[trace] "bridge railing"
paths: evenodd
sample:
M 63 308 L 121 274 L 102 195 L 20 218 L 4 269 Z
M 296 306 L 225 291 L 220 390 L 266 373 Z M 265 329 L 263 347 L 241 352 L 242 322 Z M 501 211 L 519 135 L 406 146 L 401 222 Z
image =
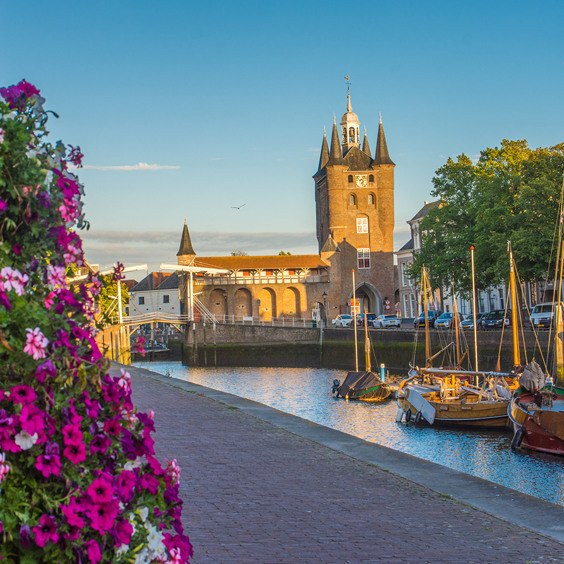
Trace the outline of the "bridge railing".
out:
M 320 328 L 322 322 L 309 318 L 301 318 L 284 316 L 267 318 L 235 315 L 203 315 L 198 314 L 195 321 L 207 325 L 219 324 L 240 325 L 250 325 L 280 327 L 309 328 Z M 148 313 L 124 317 L 123 322 L 124 325 L 141 325 L 155 323 L 161 323 L 179 325 L 183 325 L 189 322 L 189 316 L 185 314 L 181 315 L 168 313 L 154 312 L 146 312 Z M 329 321 L 329 326 L 332 326 Z

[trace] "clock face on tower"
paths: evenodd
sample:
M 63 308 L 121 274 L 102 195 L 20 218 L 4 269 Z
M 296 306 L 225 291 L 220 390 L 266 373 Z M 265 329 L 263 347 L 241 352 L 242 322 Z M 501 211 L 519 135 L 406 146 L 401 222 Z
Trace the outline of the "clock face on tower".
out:
M 357 175 L 355 178 L 356 186 L 359 187 L 366 187 L 367 185 L 367 176 L 365 175 Z

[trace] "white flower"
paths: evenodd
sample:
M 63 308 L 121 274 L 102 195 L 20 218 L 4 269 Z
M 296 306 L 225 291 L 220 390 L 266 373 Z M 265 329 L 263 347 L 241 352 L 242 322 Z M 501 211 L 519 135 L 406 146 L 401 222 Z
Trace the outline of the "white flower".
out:
M 22 429 L 15 437 L 15 443 L 23 450 L 27 450 L 33 447 L 33 445 L 37 442 L 39 434 L 35 433 L 31 435 L 26 431 Z
M 148 517 L 149 511 L 147 507 L 143 507 L 137 510 L 137 511 L 143 523 L 146 522 L 146 521 Z
M 146 563 L 151 561 L 147 548 L 145 548 L 140 552 L 138 553 L 136 558 L 135 560 L 135 564 L 146 564 Z

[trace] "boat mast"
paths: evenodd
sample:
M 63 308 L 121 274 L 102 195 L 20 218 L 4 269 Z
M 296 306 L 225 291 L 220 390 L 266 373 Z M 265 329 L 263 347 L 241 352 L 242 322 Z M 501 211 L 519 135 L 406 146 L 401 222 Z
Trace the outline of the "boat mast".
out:
M 456 366 L 460 369 L 460 359 L 459 336 L 459 328 L 457 307 L 455 291 L 454 290 L 454 276 L 453 278 L 452 285 L 453 307 L 454 312 L 453 313 L 454 317 L 455 331 L 456 353 Z
M 564 326 L 561 303 L 562 299 L 562 288 L 564 259 L 564 241 L 562 241 L 562 245 L 560 248 L 560 257 L 558 283 L 558 299 L 555 305 L 555 314 L 556 318 L 555 323 L 555 344 L 556 366 L 556 376 L 554 384 L 561 384 L 564 380 L 564 344 L 562 336 L 562 331 L 564 330 Z
M 358 366 L 358 344 L 357 337 L 356 314 L 356 308 L 355 285 L 355 271 L 356 270 L 352 269 L 353 293 L 352 311 L 353 317 L 354 334 L 355 352 L 355 371 L 357 372 L 359 371 Z
M 508 247 L 510 263 L 510 292 L 511 296 L 512 318 L 513 349 L 514 369 L 515 370 L 521 365 L 520 352 L 518 333 L 517 297 L 516 286 L 516 282 L 514 268 L 514 262 L 512 252 L 511 242 L 508 240 Z
M 474 248 L 473 244 L 470 248 L 471 252 L 471 262 L 472 284 L 473 306 L 473 316 L 474 338 L 475 365 L 475 371 L 478 372 L 479 371 L 478 364 L 478 357 L 477 334 L 477 325 L 476 302 L 475 272 L 474 257 Z
M 366 306 L 364 309 L 365 343 L 365 368 L 366 372 L 371 372 L 370 351 L 370 345 L 368 332 L 367 317 Z
M 428 287 L 427 271 L 424 266 L 422 271 L 423 285 L 424 310 L 425 316 L 425 327 L 426 349 L 426 366 L 430 368 L 430 356 L 431 358 L 430 349 L 429 329 L 428 316 L 428 303 L 427 299 Z

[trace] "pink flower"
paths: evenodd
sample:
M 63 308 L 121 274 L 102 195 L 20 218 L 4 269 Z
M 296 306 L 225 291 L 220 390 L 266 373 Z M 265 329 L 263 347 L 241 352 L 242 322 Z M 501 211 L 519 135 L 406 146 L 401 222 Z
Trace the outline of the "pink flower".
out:
M 74 164 L 77 168 L 81 168 L 82 166 L 82 159 L 84 156 L 80 149 L 79 145 L 76 148 L 69 144 L 69 148 L 71 149 L 71 151 L 68 157 L 68 160 Z
M 41 518 L 39 524 L 35 526 L 32 530 L 35 535 L 35 541 L 38 546 L 44 547 L 47 542 L 57 543 L 59 539 L 59 537 L 55 523 L 54 517 L 50 516 L 44 514 Z
M 111 502 L 102 504 L 94 505 L 86 512 L 91 521 L 92 528 L 93 528 L 103 534 L 111 529 L 114 525 L 115 520 L 118 514 L 119 506 L 117 502 Z
M 63 455 L 67 458 L 74 464 L 78 464 L 86 459 L 86 449 L 85 444 L 81 443 L 79 444 L 72 444 L 66 447 L 63 452 Z
M 77 501 L 76 497 L 72 497 L 67 505 L 61 505 L 59 506 L 69 525 L 82 528 L 85 526 L 85 519 L 79 514 L 86 511 L 87 507 Z
M 136 475 L 131 471 L 127 470 L 123 470 L 120 474 L 118 479 L 119 493 L 119 499 L 125 502 L 129 501 L 130 495 L 133 491 L 136 483 Z
M 20 296 L 24 294 L 24 290 L 29 278 L 27 274 L 23 274 L 17 270 L 13 269 L 10 267 L 5 267 L 0 270 L 0 276 L 2 277 L 3 287 L 4 290 L 9 291 L 14 290 L 16 294 Z
M 56 373 L 56 370 L 50 358 L 37 367 L 35 373 L 37 379 L 39 383 L 43 384 L 47 376 L 54 377 Z
M 63 426 L 62 431 L 64 443 L 66 445 L 77 445 L 82 444 L 83 440 L 83 434 L 78 425 L 72 424 L 68 424 Z
M 52 305 L 53 305 L 54 300 L 52 299 L 56 296 L 55 292 L 50 291 L 44 303 L 47 310 L 48 309 L 50 310 Z
M 49 342 L 43 334 L 38 326 L 34 329 L 27 328 L 26 343 L 24 347 L 24 352 L 30 355 L 36 360 L 46 357 L 45 349 Z
M 5 132 L 4 130 L 0 128 L 0 143 L 1 145 L 4 141 L 4 136 Z
M 116 523 L 114 532 L 114 536 L 116 540 L 116 546 L 123 544 L 129 545 L 133 532 L 133 528 L 131 524 L 126 520 L 121 520 Z
M 37 460 L 35 465 L 37 469 L 42 473 L 45 478 L 47 478 L 52 474 L 59 477 L 61 470 L 61 466 L 60 457 L 56 455 L 40 455 Z
M 13 401 L 11 402 L 24 404 L 33 403 L 36 399 L 36 393 L 34 389 L 28 386 L 24 385 L 17 385 L 11 388 L 9 400 Z
M 99 477 L 94 479 L 92 483 L 88 486 L 87 493 L 90 497 L 93 502 L 98 504 L 103 503 L 109 502 L 113 499 L 114 489 L 110 482 L 103 478 Z
M 102 561 L 102 554 L 99 547 L 98 543 L 94 540 L 89 540 L 85 545 L 90 563 L 96 563 Z
M 150 474 L 144 474 L 141 480 L 141 485 L 143 489 L 148 490 L 151 494 L 156 495 L 160 484 L 159 480 Z
M 6 202 L 6 201 L 1 198 L 0 199 L 0 215 L 1 215 L 6 212 L 9 208 L 7 203 Z

